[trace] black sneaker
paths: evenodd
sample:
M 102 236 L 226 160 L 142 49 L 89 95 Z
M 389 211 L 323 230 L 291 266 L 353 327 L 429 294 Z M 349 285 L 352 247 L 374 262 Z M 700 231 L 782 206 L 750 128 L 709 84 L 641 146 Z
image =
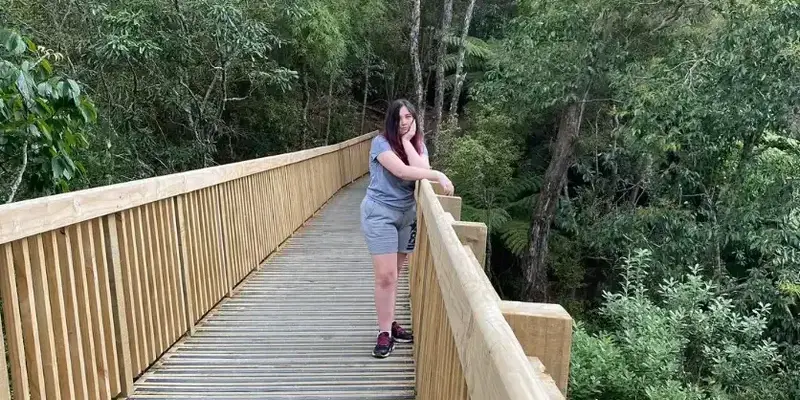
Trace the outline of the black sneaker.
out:
M 377 343 L 372 353 L 374 357 L 380 358 L 384 358 L 389 356 L 393 350 L 394 346 L 394 342 L 390 336 L 389 332 L 381 332 L 377 338 Z
M 402 328 L 397 322 L 393 322 L 391 330 L 392 332 L 392 336 L 393 340 L 398 342 L 405 343 L 409 343 L 413 342 L 413 335 L 409 332 Z

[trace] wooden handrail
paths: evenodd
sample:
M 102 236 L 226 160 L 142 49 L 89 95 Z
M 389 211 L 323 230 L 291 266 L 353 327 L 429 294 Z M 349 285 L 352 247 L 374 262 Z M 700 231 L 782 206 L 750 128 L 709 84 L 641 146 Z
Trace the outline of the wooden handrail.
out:
M 564 398 L 569 361 L 569 348 L 571 341 L 571 319 L 564 309 L 557 305 L 542 305 L 531 303 L 511 303 L 502 301 L 491 285 L 483 269 L 486 229 L 484 224 L 459 222 L 454 216 L 460 215 L 461 200 L 450 196 L 441 196 L 438 185 L 422 180 L 417 187 L 418 220 L 417 247 L 410 261 L 412 319 L 417 339 L 414 355 L 416 362 L 418 399 L 446 399 L 539 400 Z M 547 343 L 558 344 L 551 348 L 542 348 L 541 336 L 533 332 L 527 333 L 521 328 L 548 333 Z M 541 325 L 532 325 L 529 318 L 535 318 Z M 555 373 L 558 383 L 549 377 Z M 541 309 L 548 312 L 535 312 Z
M 370 133 L 340 144 L 211 168 L 20 202 L 0 207 L 0 292 L 5 330 L 0 329 L 0 351 L 8 353 L 10 380 L 0 376 L 0 399 L 10 398 L 39 399 L 107 399 L 129 396 L 135 379 L 185 334 L 191 335 L 195 324 L 343 186 L 367 173 Z M 418 244 L 410 262 L 413 322 L 417 340 L 414 350 L 418 399 L 563 399 L 568 378 L 571 319 L 561 306 L 501 301 L 483 271 L 486 228 L 481 224 L 460 222 L 461 198 L 441 195 L 438 185 L 423 180 L 417 187 Z
M 4 367 L 0 379 L 0 399 L 8 399 L 12 390 L 16 399 L 107 399 L 130 396 L 134 380 L 185 334 L 192 335 L 195 324 L 316 211 L 340 188 L 367 173 L 370 141 L 377 131 L 338 144 L 248 161 L 36 199 L 0 206 L 0 293 L 5 331 L 0 329 L 0 354 L 8 353 L 10 380 Z
M 293 164 L 341 150 L 370 139 L 378 133 L 371 132 L 338 144 L 229 164 L 128 182 L 22 201 L 0 206 L 0 244 L 9 242 L 59 228 L 182 194 L 191 192 L 284 166 Z

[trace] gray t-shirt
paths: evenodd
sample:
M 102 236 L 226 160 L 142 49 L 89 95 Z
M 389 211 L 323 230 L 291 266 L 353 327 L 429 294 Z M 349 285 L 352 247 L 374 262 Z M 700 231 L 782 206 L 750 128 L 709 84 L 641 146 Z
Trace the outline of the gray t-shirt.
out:
M 402 211 L 407 210 L 413 206 L 415 202 L 414 195 L 415 181 L 409 181 L 403 180 L 395 176 L 380 163 L 377 159 L 378 155 L 385 151 L 392 151 L 390 144 L 383 135 L 379 135 L 372 139 L 371 146 L 369 164 L 370 182 L 366 194 L 372 200 L 389 207 Z M 427 149 L 423 142 L 423 155 L 428 155 Z

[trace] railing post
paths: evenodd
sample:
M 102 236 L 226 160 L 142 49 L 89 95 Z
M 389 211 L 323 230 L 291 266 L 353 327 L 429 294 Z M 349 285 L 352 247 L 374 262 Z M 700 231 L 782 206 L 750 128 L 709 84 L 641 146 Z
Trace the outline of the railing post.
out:
M 103 218 L 105 236 L 106 252 L 109 269 L 109 286 L 111 298 L 111 307 L 113 322 L 116 329 L 115 333 L 120 380 L 120 396 L 125 399 L 133 393 L 133 375 L 126 314 L 128 310 L 124 293 L 118 235 L 116 223 L 117 214 L 112 214 Z
M 462 370 L 463 364 L 449 330 L 449 324 L 438 282 L 437 272 L 432 261 L 433 257 L 428 239 L 428 226 L 435 221 L 429 221 L 423 212 L 422 208 L 418 206 L 417 235 L 417 246 L 412 256 L 410 282 L 412 294 L 412 318 L 418 339 L 414 347 L 414 358 L 417 365 L 416 372 L 417 399 L 463 400 L 468 398 L 469 392 Z M 445 213 L 449 213 L 455 220 L 461 217 L 461 198 L 448 196 L 436 196 Z M 418 201 L 422 200 L 418 183 L 416 196 Z
M 31 397 L 31 389 L 28 380 L 28 371 L 23 343 L 22 322 L 19 304 L 19 299 L 16 284 L 16 274 L 11 244 L 0 245 L 0 296 L 3 300 L 4 322 L 8 330 L 8 353 L 11 365 L 12 380 L 11 384 L 16 397 L 27 399 Z
M 185 204 L 183 195 L 174 197 L 175 207 L 175 221 L 177 242 L 179 249 L 180 277 L 184 298 L 186 321 L 188 329 L 188 335 L 191 336 L 195 334 L 195 323 L 193 315 L 194 311 L 194 294 L 191 283 L 191 278 L 189 265 L 190 261 L 187 250 L 188 244 L 186 221 L 184 216 Z
M 454 220 L 459 221 L 461 220 L 461 197 L 450 196 L 440 195 L 442 194 L 436 196 L 436 197 L 441 205 L 444 212 L 452 214 Z
M 461 221 L 461 216 L 462 200 L 460 197 L 441 195 L 441 194 L 436 196 L 441 205 L 443 209 L 446 213 L 450 213 L 455 221 Z
M 469 246 L 478 262 L 485 270 L 486 254 L 487 233 L 488 231 L 486 225 L 482 223 L 456 221 L 452 225 L 462 244 Z
M 0 324 L 0 351 L 2 351 L 0 358 L 0 400 L 10 399 L 11 394 L 10 389 L 8 375 L 8 368 L 6 359 L 5 354 L 6 354 L 5 337 L 2 324 Z
M 550 400 L 562 400 L 566 398 L 566 393 L 562 393 L 552 377 L 548 374 L 544 365 L 537 357 L 527 357 L 530 363 L 537 375 L 537 379 L 544 384 L 544 388 Z
M 235 286 L 231 274 L 228 254 L 229 248 L 227 233 L 227 218 L 223 211 L 223 202 L 222 185 L 216 185 L 212 190 L 212 202 L 211 207 L 217 209 L 212 211 L 216 213 L 219 223 L 215 224 L 218 236 L 218 246 L 220 246 L 221 253 L 219 261 L 221 263 L 222 273 L 223 274 L 221 278 L 226 289 L 225 297 L 230 297 L 232 291 Z M 213 203 L 216 199 L 216 208 Z
M 567 391 L 570 363 L 570 355 L 572 336 L 572 326 L 573 320 L 563 307 L 557 304 L 501 301 L 500 307 L 506 320 L 514 332 L 528 357 L 534 357 L 540 360 L 547 372 L 553 379 L 560 392 L 565 396 Z
M 568 381 L 572 320 L 568 313 L 558 304 L 543 304 L 502 301 L 497 297 L 503 314 L 532 363 L 534 370 L 538 372 L 542 382 L 553 382 L 548 389 L 552 399 L 565 398 Z M 462 244 L 466 246 L 484 270 L 486 261 L 487 226 L 482 223 L 459 221 L 461 206 L 461 198 L 449 196 L 437 195 L 444 211 L 452 214 L 455 220 L 451 225 Z M 434 186 L 435 190 L 440 187 Z

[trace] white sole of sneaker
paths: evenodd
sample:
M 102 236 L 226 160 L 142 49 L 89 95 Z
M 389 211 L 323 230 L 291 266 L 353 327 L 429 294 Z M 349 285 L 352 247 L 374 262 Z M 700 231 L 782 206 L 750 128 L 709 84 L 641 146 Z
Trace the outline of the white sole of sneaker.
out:
M 385 358 L 389 356 L 393 351 L 395 347 L 395 343 L 392 343 L 389 349 L 386 354 L 382 355 L 378 354 L 373 348 L 372 356 L 378 358 Z

